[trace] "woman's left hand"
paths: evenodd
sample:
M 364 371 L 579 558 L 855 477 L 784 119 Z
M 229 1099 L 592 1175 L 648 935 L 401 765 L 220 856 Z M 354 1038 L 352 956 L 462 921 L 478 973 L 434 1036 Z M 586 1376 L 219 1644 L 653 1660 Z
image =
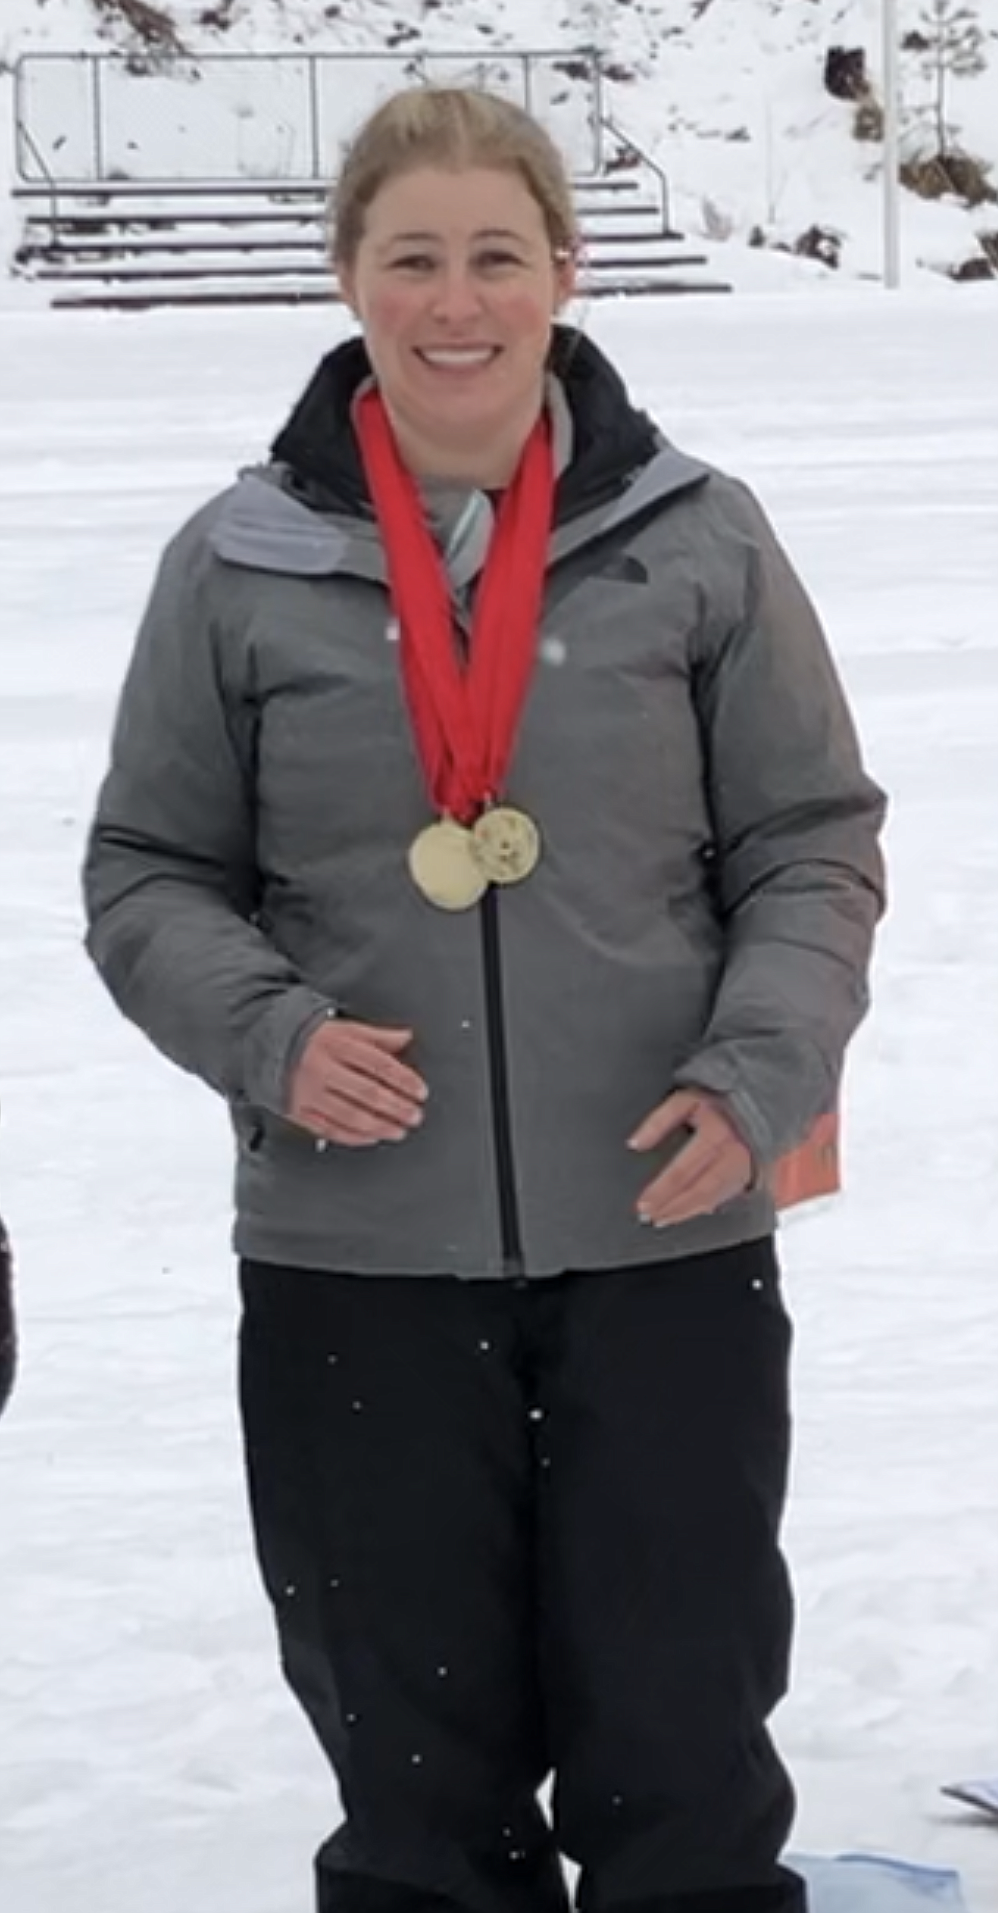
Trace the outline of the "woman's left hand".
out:
M 641 1192 L 637 1207 L 640 1220 L 658 1227 L 671 1226 L 711 1212 L 745 1191 L 753 1180 L 752 1155 L 718 1100 L 700 1091 L 684 1090 L 673 1093 L 646 1118 L 629 1140 L 629 1147 L 638 1152 L 654 1150 L 685 1130 L 689 1134 L 664 1170 Z

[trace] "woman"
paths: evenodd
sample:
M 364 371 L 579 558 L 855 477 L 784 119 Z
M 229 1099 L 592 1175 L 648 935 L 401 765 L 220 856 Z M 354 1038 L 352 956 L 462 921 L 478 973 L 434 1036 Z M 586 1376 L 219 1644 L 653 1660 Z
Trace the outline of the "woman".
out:
M 780 1296 L 767 1171 L 834 1100 L 845 1044 L 864 1011 L 871 935 L 881 906 L 880 794 L 861 769 L 852 725 L 811 606 L 747 490 L 665 444 L 596 347 L 555 320 L 572 292 L 577 237 L 565 170 L 543 130 L 513 106 L 478 93 L 416 89 L 382 106 L 356 138 L 335 192 L 334 262 L 362 334 L 325 358 L 263 467 L 199 513 L 167 550 L 125 687 L 86 868 L 91 950 L 121 1008 L 171 1057 L 229 1099 L 238 1142 L 236 1247 L 242 1259 L 242 1405 L 256 1539 L 288 1675 L 337 1774 L 346 1818 L 317 1861 L 321 1913 L 563 1913 L 563 1854 L 580 1865 L 579 1905 L 596 1913 L 801 1913 L 804 1888 L 778 1860 L 792 1819 L 792 1792 L 765 1725 L 785 1686 L 792 1615 L 778 1538 L 787 1460 L 787 1322 Z M 550 1819 L 536 1796 L 553 1774 Z

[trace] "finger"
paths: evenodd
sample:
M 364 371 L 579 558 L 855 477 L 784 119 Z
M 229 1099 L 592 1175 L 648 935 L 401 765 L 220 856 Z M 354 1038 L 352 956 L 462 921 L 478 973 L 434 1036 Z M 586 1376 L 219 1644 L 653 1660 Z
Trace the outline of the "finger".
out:
M 429 1089 L 425 1079 L 414 1070 L 376 1049 L 369 1049 L 357 1057 L 356 1066 L 371 1081 L 375 1082 L 411 1102 L 423 1103 L 428 1099 Z
M 354 1147 L 368 1146 L 384 1142 L 402 1142 L 412 1133 L 410 1125 L 377 1114 L 347 1100 L 340 1099 L 326 1104 L 312 1103 L 302 1106 L 293 1119 L 321 1140 Z
M 423 1118 L 427 1093 L 417 1078 L 412 1090 L 404 1077 L 401 1091 L 391 1089 L 374 1075 L 365 1073 L 379 1053 L 369 1048 L 356 1049 L 341 1042 L 332 1053 L 324 1047 L 307 1058 L 295 1079 L 289 1110 L 290 1118 L 327 1134 L 329 1123 L 338 1123 L 378 1140 L 397 1139 L 419 1126 Z
M 643 1219 L 650 1219 L 671 1202 L 677 1200 L 705 1174 L 710 1172 L 717 1161 L 720 1153 L 719 1147 L 695 1132 L 693 1136 L 679 1155 L 655 1176 L 638 1198 L 638 1211 Z
M 740 1154 L 726 1153 L 703 1166 L 702 1173 L 686 1183 L 683 1188 L 672 1192 L 652 1186 L 643 1202 L 644 1219 L 657 1227 L 672 1226 L 695 1216 L 712 1212 L 744 1191 L 748 1180 L 748 1172 Z
M 409 1029 L 395 1028 L 377 1025 L 361 1025 L 364 1035 L 378 1046 L 390 1051 L 402 1051 L 413 1041 L 413 1031 Z
M 654 1180 L 657 1188 L 664 1192 L 668 1201 L 678 1196 L 703 1174 L 705 1170 L 734 1146 L 729 1130 L 705 1124 L 688 1132 L 688 1139 L 683 1147 L 670 1153 Z
M 342 1042 L 329 1048 L 335 1062 L 344 1064 L 351 1070 L 371 1082 L 383 1085 L 408 1101 L 419 1103 L 426 1102 L 429 1093 L 427 1084 L 418 1073 L 369 1040 L 368 1033 L 351 1032 L 348 1037 L 345 1032 Z
M 700 1101 L 696 1096 L 687 1092 L 676 1092 L 651 1112 L 628 1139 L 628 1147 L 639 1152 L 649 1150 L 658 1146 L 675 1130 L 688 1124 Z
M 745 1185 L 739 1178 L 713 1176 L 694 1186 L 683 1197 L 672 1204 L 658 1217 L 654 1226 L 661 1228 L 673 1227 L 702 1215 L 712 1214 L 743 1193 Z
M 425 1100 L 393 1089 L 373 1076 L 364 1073 L 353 1064 L 337 1060 L 328 1067 L 318 1086 L 313 1091 L 313 1099 L 318 1107 L 325 1108 L 341 1099 L 350 1104 L 394 1122 L 417 1128 L 425 1118 Z
M 291 1105 L 291 1117 L 324 1124 L 337 1123 L 369 1132 L 373 1124 L 408 1131 L 422 1123 L 425 1106 L 414 1098 L 397 1095 L 340 1057 L 312 1059 L 308 1068 L 301 1073 Z
M 385 1129 L 384 1133 L 361 1132 L 334 1124 L 319 1133 L 319 1139 L 323 1144 L 330 1143 L 342 1148 L 358 1150 L 372 1148 L 388 1144 L 396 1145 L 406 1140 L 409 1131 Z

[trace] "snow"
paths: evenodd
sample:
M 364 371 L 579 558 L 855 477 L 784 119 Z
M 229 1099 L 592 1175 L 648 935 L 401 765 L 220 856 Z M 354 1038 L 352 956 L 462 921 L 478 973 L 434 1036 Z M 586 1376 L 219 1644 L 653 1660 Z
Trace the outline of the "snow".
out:
M 244 1511 L 233 1389 L 235 1290 L 228 1248 L 229 1143 L 223 1111 L 203 1089 L 169 1069 L 116 1015 L 82 957 L 76 872 L 120 677 L 159 546 L 183 515 L 262 448 L 342 318 L 317 313 L 0 314 L 0 824 L 4 881 L 0 896 L 0 1195 L 17 1247 L 24 1348 L 20 1386 L 0 1432 L 0 1801 L 0 1902 L 5 1912 L 306 1913 L 310 1852 L 335 1814 L 320 1757 L 282 1684 Z M 817 1853 L 858 1849 L 961 1870 L 973 1913 L 998 1901 L 998 1839 L 938 1790 L 941 1781 L 995 1770 L 998 1747 L 998 1284 L 998 1018 L 998 624 L 998 390 L 993 375 L 998 297 L 989 287 L 885 297 L 874 291 L 600 306 L 587 321 L 679 443 L 741 472 L 757 486 L 820 603 L 851 691 L 872 767 L 892 792 L 893 907 L 879 947 L 875 1013 L 856 1044 L 848 1085 L 848 1193 L 822 1212 L 788 1218 L 783 1248 L 797 1324 L 797 1456 L 788 1537 L 801 1603 L 797 1680 L 779 1732 L 801 1782 L 799 1846 Z
M 485 63 L 504 47 L 600 48 L 632 77 L 608 82 L 605 101 L 614 120 L 663 164 L 672 185 L 675 218 L 691 239 L 714 241 L 713 263 L 731 281 L 773 288 L 800 284 L 798 266 L 769 251 L 746 263 L 747 237 L 760 226 L 771 244 L 790 245 L 816 221 L 842 235 L 841 274 L 852 281 L 878 276 L 882 268 L 881 146 L 853 138 L 853 106 L 828 96 L 822 80 L 825 52 L 833 44 L 864 48 L 874 86 L 880 79 L 881 0 L 628 0 L 443 0 L 427 12 L 419 0 L 339 0 L 333 20 L 314 0 L 234 0 L 229 30 L 215 33 L 203 24 L 204 0 L 169 0 L 168 10 L 185 45 L 194 51 L 384 51 L 402 26 L 411 33 L 399 49 L 476 50 Z M 21 52 L 121 48 L 134 44 L 122 29 L 101 31 L 91 0 L 1 0 L 0 34 L 0 248 L 9 258 L 19 225 L 3 187 L 13 143 L 2 135 L 12 88 L 2 69 Z M 998 232 L 998 206 L 969 211 L 956 201 L 928 202 L 903 194 L 902 257 L 906 277 L 912 284 L 980 255 L 977 232 Z M 953 78 L 948 93 L 953 129 L 969 150 L 998 168 L 998 0 L 976 0 L 986 65 L 981 75 Z M 135 83 L 131 110 L 118 86 L 115 114 L 123 144 L 138 137 L 147 156 L 169 122 L 162 79 Z M 239 116 L 229 131 L 248 170 L 272 168 L 275 150 L 258 134 L 260 74 L 270 101 L 280 71 L 271 63 L 253 80 L 243 73 Z M 905 153 L 925 151 L 931 90 L 918 56 L 902 55 Z M 331 89 L 337 137 L 347 134 L 368 103 L 368 88 L 401 84 L 400 69 L 386 65 Z M 925 26 L 926 0 L 898 0 L 899 31 Z M 53 110 L 64 138 L 77 119 L 68 99 L 60 96 Z M 197 125 L 198 88 L 184 87 L 184 113 Z M 569 142 L 578 130 L 579 113 L 567 106 L 562 124 Z M 290 165 L 289 147 L 279 140 L 276 151 Z M 220 157 L 226 133 L 213 134 Z M 808 267 L 811 281 L 825 269 Z

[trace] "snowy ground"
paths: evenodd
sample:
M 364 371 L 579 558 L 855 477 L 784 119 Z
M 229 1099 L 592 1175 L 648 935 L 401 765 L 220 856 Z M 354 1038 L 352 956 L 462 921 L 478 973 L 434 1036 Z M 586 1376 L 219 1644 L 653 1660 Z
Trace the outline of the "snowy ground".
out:
M 244 1515 L 232 1392 L 234 1300 L 227 1246 L 228 1147 L 222 1111 L 118 1022 L 80 956 L 76 868 L 116 687 L 159 542 L 185 511 L 264 444 L 339 317 L 318 313 L 112 317 L 0 314 L 0 1057 L 0 1197 L 19 1251 L 24 1342 L 21 1387 L 0 1433 L 0 1898 L 5 1913 L 308 1913 L 308 1854 L 333 1813 L 322 1765 L 279 1679 Z M 801 1604 L 797 1688 L 780 1730 L 801 1782 L 801 1847 L 887 1851 L 961 1868 L 974 1913 L 998 1904 L 998 1832 L 938 1797 L 938 1780 L 998 1767 L 998 1015 L 998 387 L 993 376 L 998 296 L 985 289 L 892 298 L 874 291 L 601 308 L 588 321 L 678 439 L 755 480 L 822 605 L 854 697 L 873 768 L 892 790 L 894 909 L 880 948 L 877 1012 L 856 1048 L 849 1092 L 849 1194 L 825 1214 L 791 1221 L 783 1242 L 798 1335 L 798 1451 L 790 1539 Z

